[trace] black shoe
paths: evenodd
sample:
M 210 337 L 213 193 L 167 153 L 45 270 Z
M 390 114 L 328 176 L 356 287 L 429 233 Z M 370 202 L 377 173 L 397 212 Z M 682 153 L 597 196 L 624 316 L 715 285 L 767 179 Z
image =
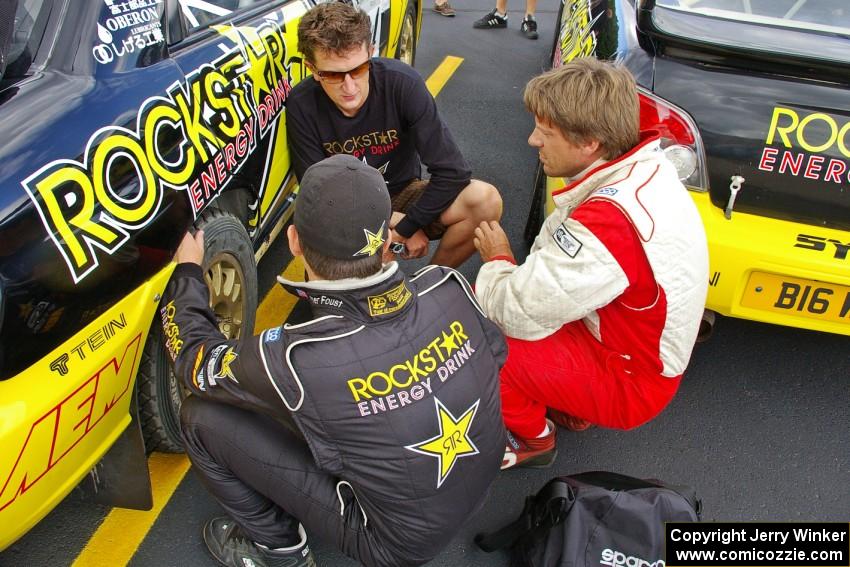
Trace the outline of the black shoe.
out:
M 526 38 L 535 40 L 538 39 L 537 23 L 533 16 L 527 15 L 523 20 L 521 24 L 521 32 Z
M 271 550 L 261 547 L 254 543 L 236 523 L 230 517 L 220 517 L 209 520 L 203 529 L 203 538 L 209 550 L 215 559 L 227 567 L 316 567 L 315 560 L 307 545 L 306 534 L 303 527 L 299 525 L 300 542 L 296 545 L 288 548 Z
M 507 28 L 507 16 L 502 16 L 497 13 L 496 9 L 495 9 L 480 19 L 474 22 L 473 27 L 479 29 L 486 29 Z

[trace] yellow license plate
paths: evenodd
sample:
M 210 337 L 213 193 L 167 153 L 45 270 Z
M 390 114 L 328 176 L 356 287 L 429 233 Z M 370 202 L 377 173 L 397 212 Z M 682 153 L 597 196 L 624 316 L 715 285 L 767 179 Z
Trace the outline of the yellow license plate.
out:
M 843 323 L 850 323 L 850 287 L 810 280 L 753 272 L 750 277 L 744 292 L 741 303 L 743 306 L 785 315 L 801 316 L 824 321 Z

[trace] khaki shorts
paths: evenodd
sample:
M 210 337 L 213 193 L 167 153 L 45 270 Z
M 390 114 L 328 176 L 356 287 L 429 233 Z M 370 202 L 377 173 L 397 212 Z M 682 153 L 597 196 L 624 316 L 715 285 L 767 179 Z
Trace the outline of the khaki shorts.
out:
M 427 188 L 429 183 L 428 180 L 415 179 L 399 192 L 391 196 L 392 211 L 396 212 L 407 213 L 408 209 L 417 202 Z M 427 237 L 431 240 L 439 240 L 445 232 L 447 227 L 439 221 L 439 217 L 422 228 Z

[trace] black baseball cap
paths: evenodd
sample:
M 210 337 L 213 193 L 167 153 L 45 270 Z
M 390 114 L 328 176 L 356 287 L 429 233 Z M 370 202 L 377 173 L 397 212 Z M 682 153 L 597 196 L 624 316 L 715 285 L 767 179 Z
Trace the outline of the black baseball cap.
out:
M 300 183 L 300 191 L 296 201 L 294 223 L 300 238 L 310 249 L 330 257 L 340 259 L 356 259 L 382 253 L 382 247 L 388 236 L 388 223 L 392 213 L 390 197 L 384 179 L 380 172 L 355 157 L 345 154 L 337 154 L 314 164 L 306 170 Z

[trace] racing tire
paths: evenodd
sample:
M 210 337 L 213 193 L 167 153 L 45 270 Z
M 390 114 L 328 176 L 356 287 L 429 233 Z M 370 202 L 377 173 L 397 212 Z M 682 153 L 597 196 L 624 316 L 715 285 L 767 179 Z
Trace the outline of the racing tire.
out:
M 416 5 L 415 0 L 408 0 L 407 7 L 402 22 L 399 36 L 398 45 L 395 58 L 411 66 L 414 66 L 416 51 Z
M 242 223 L 231 214 L 217 210 L 204 214 L 196 226 L 205 233 L 204 276 L 210 291 L 210 303 L 225 337 L 230 339 L 252 335 L 258 301 L 256 262 L 251 241 Z M 180 427 L 180 406 L 188 393 L 174 373 L 170 359 L 165 350 L 160 319 L 157 312 L 142 355 L 137 383 L 138 404 L 146 450 L 173 453 L 184 452 Z
M 531 247 L 542 226 L 544 220 L 546 216 L 545 212 L 546 200 L 546 176 L 542 164 L 538 161 L 534 179 L 533 194 L 531 201 L 531 206 L 524 229 L 523 236 L 527 249 Z

